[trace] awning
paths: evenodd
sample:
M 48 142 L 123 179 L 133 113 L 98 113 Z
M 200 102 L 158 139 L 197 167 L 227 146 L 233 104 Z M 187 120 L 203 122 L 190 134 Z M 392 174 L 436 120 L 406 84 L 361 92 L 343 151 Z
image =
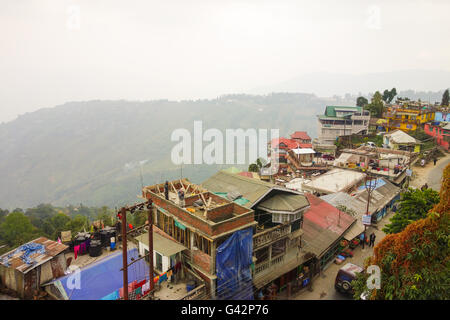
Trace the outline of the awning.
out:
M 303 253 L 298 257 L 296 257 L 288 262 L 282 263 L 278 266 L 272 266 L 269 268 L 270 272 L 266 272 L 264 271 L 260 273 L 263 275 L 259 276 L 257 273 L 253 280 L 253 285 L 258 289 L 263 287 L 272 281 L 289 272 L 301 265 L 311 258 Z
M 153 232 L 153 250 L 167 257 L 169 257 L 177 253 L 187 249 L 186 247 L 174 241 L 164 237 L 157 233 Z M 134 238 L 148 247 L 149 244 L 148 239 L 148 233 L 146 233 Z
M 350 241 L 352 240 L 363 232 L 365 228 L 359 220 L 353 224 L 343 235 L 343 238 L 346 240 Z
M 303 230 L 299 229 L 295 231 L 289 234 L 288 233 L 288 238 L 291 240 L 300 236 L 303 235 L 304 231 L 303 233 Z
M 293 152 L 298 155 L 299 154 L 314 154 L 316 153 L 313 149 L 309 148 L 298 148 L 296 149 L 292 149 Z

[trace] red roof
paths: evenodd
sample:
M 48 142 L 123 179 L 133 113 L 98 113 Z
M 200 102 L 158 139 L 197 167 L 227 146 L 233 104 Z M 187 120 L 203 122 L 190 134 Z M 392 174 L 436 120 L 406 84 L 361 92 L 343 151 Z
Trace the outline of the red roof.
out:
M 308 136 L 307 132 L 303 131 L 297 131 L 292 134 L 291 133 L 291 138 L 294 139 L 310 140 L 312 139 Z
M 312 148 L 312 144 L 300 143 L 299 144 L 300 148 Z
M 310 208 L 306 211 L 304 215 L 304 219 L 308 220 L 322 229 L 327 229 L 339 235 L 343 233 L 351 226 L 355 219 L 349 215 L 339 210 L 327 202 L 309 193 L 304 193 L 310 203 Z
M 287 147 L 289 149 L 294 149 L 298 147 L 299 145 L 296 141 L 292 139 L 289 139 L 282 137 L 277 139 L 272 139 L 271 144 L 272 148 L 277 148 L 280 143 L 284 143 Z
M 243 176 L 247 177 L 252 178 L 254 177 L 252 173 L 253 172 L 241 172 L 237 174 Z

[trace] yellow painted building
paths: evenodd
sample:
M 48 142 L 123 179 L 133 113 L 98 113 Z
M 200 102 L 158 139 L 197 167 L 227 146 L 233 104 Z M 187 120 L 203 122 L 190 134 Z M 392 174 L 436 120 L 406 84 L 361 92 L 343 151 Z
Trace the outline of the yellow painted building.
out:
M 388 107 L 388 111 L 383 114 L 384 118 L 388 122 L 384 125 L 387 132 L 394 130 L 399 129 L 406 132 L 411 131 L 415 131 L 417 127 L 425 123 L 434 121 L 435 115 L 435 111 L 428 109 L 409 109 L 404 107 L 392 106 L 394 107 Z

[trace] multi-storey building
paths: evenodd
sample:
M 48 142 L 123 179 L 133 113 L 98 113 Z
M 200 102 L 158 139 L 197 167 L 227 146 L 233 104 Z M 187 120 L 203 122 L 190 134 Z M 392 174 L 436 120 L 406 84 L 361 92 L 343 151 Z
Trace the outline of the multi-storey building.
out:
M 370 112 L 360 107 L 336 106 L 327 106 L 324 115 L 318 115 L 318 130 L 319 144 L 329 145 L 333 145 L 337 138 L 340 136 L 355 134 L 367 134 L 370 120 Z
M 427 104 L 423 104 L 414 102 L 404 102 L 403 104 L 388 106 L 386 112 L 383 113 L 383 118 L 388 122 L 384 124 L 386 131 L 392 131 L 398 129 L 406 132 L 410 131 L 414 131 L 420 126 L 426 123 L 434 121 L 436 108 Z

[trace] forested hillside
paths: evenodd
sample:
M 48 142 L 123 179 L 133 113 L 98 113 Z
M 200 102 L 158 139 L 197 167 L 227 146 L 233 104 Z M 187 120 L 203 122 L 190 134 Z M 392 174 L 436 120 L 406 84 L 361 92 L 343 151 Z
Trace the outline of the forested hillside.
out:
M 142 167 L 144 185 L 181 176 L 181 168 L 173 165 L 170 160 L 171 149 L 176 143 L 170 141 L 172 130 L 179 128 L 185 128 L 192 132 L 194 120 L 203 120 L 203 130 L 210 128 L 226 129 L 249 128 L 280 128 L 280 134 L 287 134 L 294 130 L 307 130 L 312 136 L 316 136 L 315 114 L 322 112 L 326 101 L 309 94 L 274 94 L 266 96 L 231 95 L 212 100 L 203 100 L 174 102 L 165 100 L 145 102 L 107 101 L 74 102 L 26 114 L 11 122 L 0 125 L 0 208 L 30 207 L 42 203 L 51 203 L 55 205 L 80 204 L 98 206 L 107 205 L 112 207 L 137 200 L 141 184 L 140 171 Z M 183 166 L 183 175 L 198 183 L 215 172 L 220 166 Z

